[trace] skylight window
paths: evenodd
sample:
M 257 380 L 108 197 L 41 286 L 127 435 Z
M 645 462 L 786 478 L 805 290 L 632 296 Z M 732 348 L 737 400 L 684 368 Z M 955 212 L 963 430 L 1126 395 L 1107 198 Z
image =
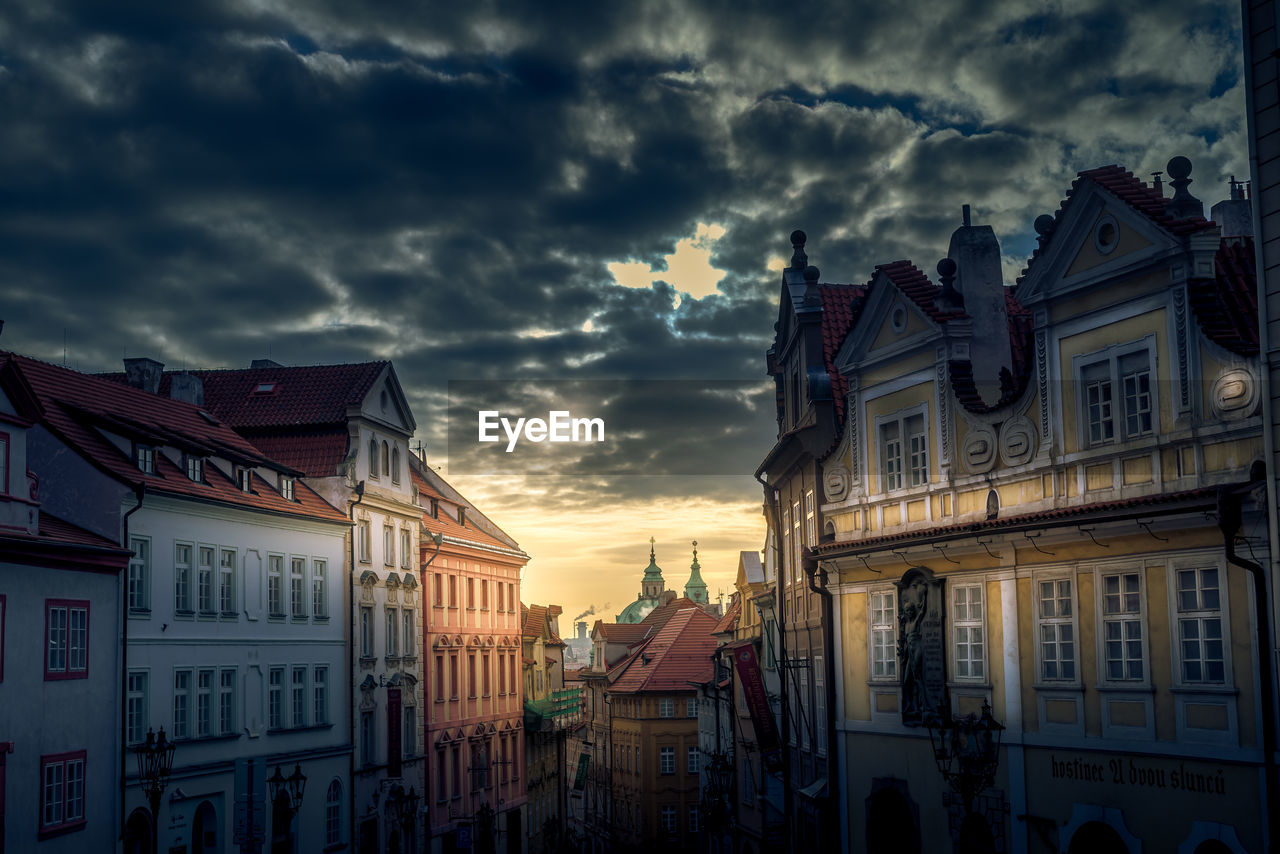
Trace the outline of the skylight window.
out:
M 253 392 L 254 395 L 265 395 L 275 393 L 278 387 L 278 383 L 274 382 L 264 382 L 258 384 Z

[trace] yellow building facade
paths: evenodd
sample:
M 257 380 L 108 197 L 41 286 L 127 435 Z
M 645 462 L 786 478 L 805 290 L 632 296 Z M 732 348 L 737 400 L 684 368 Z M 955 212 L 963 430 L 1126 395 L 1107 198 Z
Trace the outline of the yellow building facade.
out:
M 841 286 L 852 309 L 824 353 L 836 395 L 844 392 L 834 447 L 820 460 L 819 545 L 804 552 L 805 571 L 825 573 L 831 590 L 841 834 L 846 851 L 1247 851 L 1263 848 L 1261 721 L 1252 555 L 1267 554 L 1265 511 L 1258 503 L 1263 458 L 1251 240 L 1210 223 L 1187 189 L 1190 162 L 1170 162 L 1172 198 L 1116 166 L 1081 172 L 1059 211 L 1036 220 L 1040 244 L 1015 288 L 1004 287 L 999 245 L 991 228 L 964 223 L 955 233 L 935 283 L 908 261 L 881 265 L 867 285 Z M 984 708 L 1004 727 L 994 777 L 969 807 L 951 790 L 936 764 L 929 731 Z

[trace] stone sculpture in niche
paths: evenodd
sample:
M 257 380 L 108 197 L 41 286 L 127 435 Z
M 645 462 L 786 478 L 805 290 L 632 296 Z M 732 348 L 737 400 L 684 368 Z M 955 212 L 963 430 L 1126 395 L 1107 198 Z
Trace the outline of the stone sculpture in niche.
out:
M 945 652 L 943 630 L 943 584 L 926 567 L 911 567 L 895 585 L 898 590 L 898 655 L 901 675 L 901 715 L 904 726 L 922 726 L 941 718 L 945 705 Z

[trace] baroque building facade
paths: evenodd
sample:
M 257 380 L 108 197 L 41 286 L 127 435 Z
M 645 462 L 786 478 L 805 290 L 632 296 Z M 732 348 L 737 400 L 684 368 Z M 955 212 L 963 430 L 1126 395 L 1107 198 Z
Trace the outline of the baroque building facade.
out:
M 866 285 L 822 285 L 796 233 L 771 366 L 779 378 L 781 439 L 762 469 L 781 492 L 795 469 L 786 465 L 787 445 L 803 443 L 806 480 L 776 507 L 800 500 L 799 572 L 831 608 L 821 621 L 835 661 L 830 729 L 837 759 L 833 788 L 844 843 L 871 851 L 938 850 L 952 844 L 999 851 L 1189 851 L 1210 840 L 1215 850 L 1254 851 L 1262 845 L 1262 725 L 1254 672 L 1269 664 L 1258 636 L 1250 552 L 1267 549 L 1266 521 L 1259 502 L 1264 474 L 1251 239 L 1224 207 L 1211 222 L 1188 189 L 1190 162 L 1177 157 L 1168 165 L 1172 196 L 1114 165 L 1080 173 L 1058 212 L 1036 219 L 1039 245 L 1015 288 L 1005 287 L 996 235 L 965 216 L 938 268 L 938 285 L 908 260 L 880 265 Z M 948 790 L 929 736 L 986 712 L 1004 727 L 993 781 L 971 802 Z M 793 519 L 781 521 L 783 574 L 795 546 Z M 785 346 L 813 356 L 794 365 L 778 358 Z M 815 492 L 813 533 L 805 500 Z

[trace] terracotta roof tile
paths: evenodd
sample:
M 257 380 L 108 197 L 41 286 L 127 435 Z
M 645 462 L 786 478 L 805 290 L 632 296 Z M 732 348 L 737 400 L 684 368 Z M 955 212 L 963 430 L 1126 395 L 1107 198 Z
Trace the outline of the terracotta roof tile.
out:
M 848 389 L 847 379 L 836 369 L 835 360 L 845 338 L 859 315 L 867 293 L 866 287 L 842 284 L 825 284 L 818 286 L 823 308 L 822 335 L 824 364 L 831 380 L 837 419 L 842 422 Z
M 731 632 L 736 628 L 741 611 L 741 607 L 740 602 L 735 600 L 732 604 L 727 612 L 716 625 L 712 631 L 716 634 Z
M 876 270 L 883 273 L 934 322 L 941 324 L 947 320 L 968 317 L 962 310 L 940 311 L 935 302 L 941 288 L 930 281 L 926 274 L 908 260 L 900 260 L 886 264 L 877 265 Z
M 460 524 L 455 516 L 450 515 L 449 509 L 455 502 L 441 495 L 410 465 L 410 472 L 413 483 L 418 486 L 420 495 L 425 496 L 424 504 L 430 504 L 429 499 L 437 498 L 441 506 L 438 515 L 434 518 L 425 508 L 422 518 L 422 524 L 431 533 L 440 533 L 454 538 L 466 540 L 485 546 L 490 546 L 506 549 L 513 548 L 510 544 L 499 539 L 473 524 Z
M 191 481 L 163 451 L 156 452 L 155 474 L 139 471 L 130 455 L 104 437 L 103 431 L 123 436 L 127 440 L 181 448 L 201 455 L 223 457 L 242 464 L 280 470 L 290 468 L 273 461 L 225 424 L 213 419 L 201 408 L 100 377 L 77 372 L 14 354 L 0 353 L 0 367 L 19 371 L 37 397 L 44 412 L 43 422 L 48 429 L 104 472 L 131 486 L 143 485 L 150 492 L 172 494 L 295 515 L 343 521 L 348 519 L 302 482 L 296 482 L 293 502 L 282 497 L 276 487 L 254 474 L 249 494 L 243 491 L 212 462 L 204 465 L 204 482 Z
M 1258 313 L 1254 243 L 1252 238 L 1247 238 L 1241 243 L 1222 242 L 1215 256 L 1215 279 L 1193 279 L 1188 282 L 1189 300 L 1201 329 L 1210 340 L 1238 355 L 1255 357 L 1259 351 Z
M 301 472 L 307 477 L 328 477 L 336 475 L 338 467 L 346 458 L 348 451 L 349 435 L 345 428 L 340 430 L 318 431 L 281 436 L 256 435 L 251 438 L 252 444 L 265 455 Z
M 683 608 L 669 617 L 658 632 L 651 637 L 628 658 L 611 668 L 611 673 L 617 673 L 609 691 L 619 693 L 691 691 L 690 682 L 705 682 L 712 678 L 714 668 L 711 657 L 718 643 L 711 633 L 717 621 L 697 606 Z

